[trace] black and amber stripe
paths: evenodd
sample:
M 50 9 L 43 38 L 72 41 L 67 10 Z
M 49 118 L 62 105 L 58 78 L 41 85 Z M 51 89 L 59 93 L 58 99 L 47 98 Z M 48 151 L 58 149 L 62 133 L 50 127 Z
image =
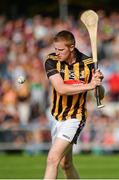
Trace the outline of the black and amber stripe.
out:
M 86 104 L 86 91 L 85 93 L 81 93 L 74 95 L 59 95 L 53 87 L 52 94 L 52 111 L 51 109 L 52 114 L 56 119 L 60 121 L 72 118 L 76 118 L 80 120 L 81 121 L 82 119 L 86 119 L 87 115 Z M 88 83 L 90 81 L 91 77 L 91 70 L 93 67 L 93 63 L 91 58 L 87 57 L 82 60 L 77 58 L 77 60 L 74 64 L 70 65 L 64 62 L 57 61 L 54 59 L 48 59 L 46 65 L 46 71 L 48 76 L 50 76 L 49 74 L 61 73 L 60 74 L 65 82 L 73 78 L 73 80 L 80 80 L 80 76 L 81 72 L 80 71 L 84 70 L 84 79 L 85 83 Z M 71 76 L 71 74 L 73 71 L 73 76 Z M 53 68 L 50 68 L 51 67 Z

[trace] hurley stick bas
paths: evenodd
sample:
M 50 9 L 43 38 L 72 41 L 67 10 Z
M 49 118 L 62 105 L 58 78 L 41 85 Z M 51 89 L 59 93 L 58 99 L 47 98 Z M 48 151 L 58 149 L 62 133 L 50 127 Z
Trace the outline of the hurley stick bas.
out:
M 92 52 L 92 56 L 94 64 L 95 71 L 98 67 L 97 54 L 97 35 L 98 19 L 98 15 L 92 10 L 88 10 L 84 12 L 81 16 L 81 20 L 86 27 L 88 31 L 90 38 Z M 104 107 L 104 105 L 102 105 L 100 100 L 99 93 L 99 87 L 96 87 L 96 95 L 97 107 L 100 108 Z

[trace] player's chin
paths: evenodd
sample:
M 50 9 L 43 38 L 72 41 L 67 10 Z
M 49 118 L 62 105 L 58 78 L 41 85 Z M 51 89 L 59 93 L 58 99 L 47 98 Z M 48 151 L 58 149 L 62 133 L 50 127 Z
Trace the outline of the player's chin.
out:
M 60 61 L 62 62 L 66 60 L 62 58 L 59 58 L 59 62 Z
M 59 59 L 57 60 L 64 61 L 67 59 L 65 56 L 58 56 L 57 58 Z

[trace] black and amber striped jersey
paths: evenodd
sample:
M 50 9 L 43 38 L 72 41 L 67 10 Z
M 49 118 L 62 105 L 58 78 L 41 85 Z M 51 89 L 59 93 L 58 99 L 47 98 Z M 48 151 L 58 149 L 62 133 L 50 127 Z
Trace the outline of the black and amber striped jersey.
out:
M 85 83 L 89 83 L 91 79 L 92 75 L 92 69 L 94 68 L 94 64 L 91 58 L 83 54 L 76 49 L 75 48 L 76 59 L 75 63 L 74 63 L 70 65 L 65 62 L 66 61 L 61 62 L 57 60 L 56 55 L 55 53 L 50 54 L 46 60 L 45 63 L 45 67 L 48 78 L 53 75 L 57 73 L 59 73 L 63 79 L 64 81 L 64 83 L 73 84 L 78 82 Z M 55 119 L 60 120 L 58 121 L 65 120 L 75 118 L 79 119 L 80 121 L 86 119 L 87 115 L 86 102 L 86 98 L 87 92 L 77 94 L 73 95 L 59 95 L 55 89 L 56 88 L 52 87 L 52 101 L 51 112 Z

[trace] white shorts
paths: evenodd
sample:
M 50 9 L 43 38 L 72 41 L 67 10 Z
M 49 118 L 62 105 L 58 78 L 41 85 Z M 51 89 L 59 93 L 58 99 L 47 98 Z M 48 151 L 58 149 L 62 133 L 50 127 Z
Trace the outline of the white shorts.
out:
M 78 137 L 85 124 L 85 120 L 81 121 L 81 122 L 77 119 L 69 119 L 64 121 L 60 121 L 54 120 L 54 121 L 51 132 L 52 138 L 52 142 L 54 142 L 56 138 L 60 138 L 76 144 L 77 140 Z

